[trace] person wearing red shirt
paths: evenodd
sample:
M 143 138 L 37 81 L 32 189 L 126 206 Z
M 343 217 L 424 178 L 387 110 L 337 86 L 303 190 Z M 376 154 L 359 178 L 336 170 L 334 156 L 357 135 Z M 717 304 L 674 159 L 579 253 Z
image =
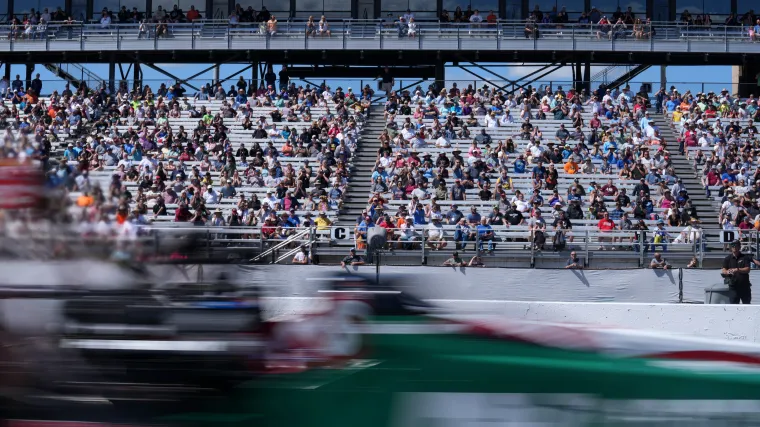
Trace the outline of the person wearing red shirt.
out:
M 606 212 L 604 212 L 603 217 L 598 224 L 598 228 L 600 232 L 604 233 L 608 233 L 615 229 L 615 223 L 609 218 L 609 214 Z M 604 251 L 604 242 L 610 242 L 612 238 L 600 236 L 598 239 L 601 245 L 599 249 Z
M 200 13 L 196 10 L 194 5 L 191 5 L 191 9 L 187 12 L 186 17 L 187 21 L 190 22 L 194 21 L 196 19 L 200 18 Z
M 597 129 L 601 127 L 601 122 L 598 117 L 598 113 L 594 113 L 594 115 L 589 124 L 592 129 Z

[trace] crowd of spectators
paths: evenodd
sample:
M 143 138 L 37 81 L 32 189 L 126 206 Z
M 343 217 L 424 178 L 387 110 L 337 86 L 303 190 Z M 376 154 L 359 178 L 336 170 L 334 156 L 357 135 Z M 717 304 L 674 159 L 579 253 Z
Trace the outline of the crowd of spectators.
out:
M 702 180 L 707 197 L 716 197 L 722 202 L 718 217 L 719 226 L 726 230 L 760 230 L 760 173 L 757 169 L 755 159 L 760 151 L 758 147 L 756 122 L 760 117 L 758 101 L 753 95 L 746 99 L 735 98 L 725 88 L 719 93 L 702 93 L 677 95 L 666 100 L 665 108 L 678 133 L 682 150 L 687 150 L 693 162 L 694 170 Z
M 572 222 L 578 220 L 597 220 L 599 232 L 621 230 L 647 234 L 645 250 L 666 249 L 669 242 L 692 243 L 698 238 L 699 216 L 682 182 L 673 169 L 669 150 L 677 141 L 664 141 L 659 132 L 660 122 L 650 112 L 651 107 L 644 93 L 636 94 L 627 87 L 620 90 L 598 90 L 591 94 L 573 89 L 527 88 L 515 94 L 506 94 L 488 87 L 459 89 L 455 83 L 451 88 L 407 91 L 391 94 L 385 106 L 386 128 L 379 137 L 381 144 L 372 178 L 368 207 L 357 220 L 357 237 L 360 242 L 368 227 L 376 225 L 392 230 L 401 247 L 407 247 L 425 231 L 432 249 L 441 249 L 445 234 L 444 225 L 450 226 L 449 237 L 460 250 L 475 241 L 479 250 L 493 251 L 495 239 L 493 227 L 527 226 L 533 234 L 541 235 L 550 230 L 572 243 Z M 631 194 L 617 187 L 613 178 L 582 185 L 579 177 L 594 177 L 600 174 L 616 175 L 619 179 L 637 181 Z M 628 247 L 638 250 L 638 236 L 629 240 L 607 239 L 612 249 Z M 548 118 L 567 121 L 550 134 L 541 132 L 541 121 Z M 468 214 L 459 210 L 459 204 L 474 197 L 482 203 L 471 207 Z M 673 236 L 663 227 L 687 226 L 684 231 Z M 527 186 L 514 185 L 513 178 L 530 178 Z M 545 242 L 533 237 L 533 242 L 539 250 Z M 507 127 L 515 133 L 504 135 L 499 127 Z M 506 136 L 502 141 L 491 134 Z
M 261 226 L 261 238 L 280 238 L 292 234 L 295 229 L 315 225 L 323 229 L 332 223 L 349 176 L 348 161 L 355 149 L 364 109 L 355 95 L 326 87 L 296 87 L 293 83 L 276 91 L 270 84 L 265 91 L 251 90 L 242 78 L 229 96 L 220 83 L 206 85 L 211 92 L 225 94 L 210 101 L 193 101 L 179 83 L 155 90 L 149 86 L 130 91 L 124 83 L 112 94 L 104 83 L 101 88 L 54 91 L 50 97 L 39 98 L 38 77 L 26 91 L 18 78 L 10 84 L 11 95 L 0 101 L 0 124 L 4 129 L 2 157 L 39 160 L 44 170 L 48 189 L 65 201 L 61 221 L 75 224 L 84 235 L 135 237 L 145 224 L 155 221 L 185 222 L 189 225 L 233 226 Z M 293 115 L 290 128 L 279 124 Z M 258 233 L 242 237 L 260 238 Z M 269 114 L 259 115 L 263 107 Z M 310 108 L 320 108 L 312 115 Z

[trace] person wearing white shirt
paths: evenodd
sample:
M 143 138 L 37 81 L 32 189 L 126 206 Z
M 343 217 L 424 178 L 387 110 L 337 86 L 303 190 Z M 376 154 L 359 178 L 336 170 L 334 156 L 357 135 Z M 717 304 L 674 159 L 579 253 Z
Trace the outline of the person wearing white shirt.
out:
M 470 23 L 475 24 L 479 24 L 483 22 L 483 19 L 478 10 L 475 10 L 473 14 L 470 18 Z
M 218 193 L 214 191 L 212 186 L 208 186 L 207 190 L 204 194 L 204 199 L 206 204 L 209 205 L 218 203 L 219 200 Z
M 421 95 L 420 90 L 416 91 L 414 96 L 412 96 L 411 100 L 413 104 L 417 105 L 419 101 L 424 101 L 425 98 Z
M 266 204 L 271 208 L 269 209 L 274 209 L 276 203 L 280 202 L 279 201 L 276 197 L 273 196 L 271 192 L 268 191 L 266 197 L 262 200 L 262 204 Z
M 441 218 L 440 214 L 433 214 L 431 223 L 427 225 L 428 243 L 431 249 L 436 250 L 440 250 L 444 248 L 447 244 L 444 239 L 444 231 L 443 227 L 441 223 Z
M 408 21 L 407 22 L 407 30 L 408 36 L 412 38 L 416 37 L 417 29 L 418 29 L 418 25 L 414 20 L 413 18 Z
M 103 29 L 108 29 L 110 26 L 112 21 L 111 20 L 111 16 L 104 12 L 100 21 L 101 27 Z
M 52 18 L 50 13 L 49 12 L 48 7 L 47 9 L 46 7 L 41 15 L 41 20 L 43 20 L 43 19 L 47 22 L 49 22 Z
M 498 122 L 496 118 L 495 119 L 495 114 L 496 113 L 492 112 L 490 114 L 486 115 L 484 120 L 486 128 L 493 128 L 498 127 Z
M 442 135 L 440 135 L 437 139 L 434 145 L 438 148 L 447 148 L 451 147 L 451 142 Z
M 544 147 L 541 146 L 537 140 L 534 145 L 533 143 L 529 148 L 529 150 L 533 159 L 539 159 L 542 155 L 545 150 Z
M 408 8 L 406 12 L 403 16 L 405 22 L 410 22 L 413 18 L 414 20 L 414 15 Z
M 514 119 L 511 115 L 509 110 L 505 110 L 503 114 L 499 119 L 499 124 L 502 126 L 509 124 L 514 123 Z
M 409 125 L 405 125 L 404 129 L 402 130 L 401 134 L 406 141 L 411 140 L 415 135 L 414 131 L 413 131 Z

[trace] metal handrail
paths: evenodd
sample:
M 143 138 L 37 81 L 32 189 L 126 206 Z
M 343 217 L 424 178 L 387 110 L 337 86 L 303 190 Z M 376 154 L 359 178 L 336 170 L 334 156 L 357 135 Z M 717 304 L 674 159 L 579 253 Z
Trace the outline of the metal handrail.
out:
M 300 231 L 290 236 L 286 239 L 264 251 L 255 257 L 254 257 L 252 261 L 259 261 L 272 254 L 282 248 L 294 242 L 299 240 L 306 234 L 311 235 L 311 228 L 305 228 Z
M 45 43 L 45 51 L 60 50 L 60 40 L 80 42 L 79 50 L 93 49 L 91 43 L 97 44 L 99 50 L 128 50 L 191 49 L 207 40 L 226 40 L 229 48 L 282 49 L 277 40 L 287 40 L 288 49 L 300 48 L 294 40 L 303 40 L 303 49 L 347 48 L 352 49 L 423 49 L 436 50 L 467 46 L 480 50 L 567 50 L 578 51 L 601 50 L 628 50 L 629 43 L 636 43 L 636 50 L 670 52 L 673 48 L 671 42 L 677 41 L 686 45 L 684 51 L 699 53 L 733 51 L 742 51 L 742 46 L 734 43 L 746 43 L 748 53 L 752 48 L 746 28 L 742 26 L 730 27 L 719 25 L 708 27 L 668 22 L 656 22 L 651 25 L 658 30 L 653 37 L 638 39 L 632 36 L 630 27 L 622 34 L 611 34 L 596 24 L 539 24 L 540 38 L 524 38 L 524 21 L 500 21 L 495 24 L 441 24 L 434 22 L 420 22 L 416 38 L 407 37 L 404 29 L 395 24 L 385 25 L 376 20 L 345 20 L 331 21 L 332 37 L 308 37 L 302 21 L 280 21 L 277 34 L 271 35 L 260 29 L 260 23 L 240 23 L 232 26 L 227 22 L 169 23 L 167 36 L 160 38 L 154 33 L 152 37 L 138 39 L 138 24 L 112 24 L 106 27 L 96 24 L 49 25 L 46 32 L 26 39 L 20 26 L 12 34 L 10 25 L 0 26 L 0 51 L 29 50 L 29 43 Z M 69 37 L 51 38 L 62 31 Z M 72 44 L 66 44 L 65 49 L 70 50 Z

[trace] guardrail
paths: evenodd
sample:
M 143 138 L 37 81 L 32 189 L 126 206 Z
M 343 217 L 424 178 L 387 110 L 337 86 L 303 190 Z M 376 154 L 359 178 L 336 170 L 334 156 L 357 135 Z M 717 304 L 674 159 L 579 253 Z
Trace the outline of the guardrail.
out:
M 459 24 L 421 23 L 413 34 L 403 25 L 361 21 L 346 21 L 331 23 L 331 36 L 308 35 L 303 23 L 286 21 L 278 24 L 274 32 L 263 23 L 218 24 L 214 23 L 187 23 L 151 24 L 141 29 L 138 24 L 74 24 L 70 25 L 50 24 L 46 27 L 34 27 L 27 31 L 20 26 L 0 26 L 0 51 L 122 51 L 159 50 L 163 51 L 200 49 L 221 50 L 401 50 L 547 51 L 691 52 L 698 53 L 760 53 L 760 44 L 750 41 L 749 28 L 722 26 L 705 27 L 668 22 L 653 22 L 654 34 L 646 37 L 634 34 L 632 28 L 617 30 L 595 24 L 538 24 L 538 38 L 528 34 L 524 21 L 504 21 L 493 24 Z
M 258 261 L 269 260 L 273 263 L 285 261 L 288 255 L 293 255 L 301 246 L 310 249 L 329 248 L 338 254 L 346 253 L 352 247 L 366 254 L 367 246 L 366 233 L 357 234 L 356 227 L 346 226 L 280 228 L 244 227 L 188 227 L 186 223 L 163 223 L 146 229 L 157 239 L 172 235 L 177 236 L 198 233 L 205 233 L 207 249 L 225 252 L 255 252 L 260 255 L 253 258 Z M 464 233 L 451 226 L 444 226 L 442 234 L 431 237 L 430 230 L 423 226 L 416 226 L 414 231 L 397 228 L 386 229 L 386 243 L 380 247 L 374 248 L 384 252 L 391 251 L 397 255 L 418 256 L 421 264 L 425 264 L 427 256 L 439 250 L 466 250 L 491 252 L 499 256 L 529 259 L 532 267 L 538 259 L 552 253 L 555 248 L 554 237 L 557 231 L 547 230 L 539 234 L 525 226 L 493 226 L 493 235 L 485 236 L 474 228 Z M 685 258 L 694 257 L 701 267 L 706 247 L 703 230 L 695 229 L 690 236 L 671 229 L 670 237 L 662 240 L 655 238 L 655 230 L 640 231 L 614 230 L 606 232 L 579 226 L 580 230 L 566 230 L 564 250 L 571 249 L 586 256 L 582 258 L 588 262 L 589 254 L 603 252 L 630 259 L 638 259 L 640 266 L 645 266 L 649 254 L 658 251 L 677 254 Z M 750 237 L 744 236 L 746 247 L 756 253 L 759 240 L 756 232 Z

